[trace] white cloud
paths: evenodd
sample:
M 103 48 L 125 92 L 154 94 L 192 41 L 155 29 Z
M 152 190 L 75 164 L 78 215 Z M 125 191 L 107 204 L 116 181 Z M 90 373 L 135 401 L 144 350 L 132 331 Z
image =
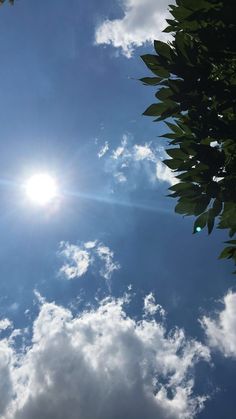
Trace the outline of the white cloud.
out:
M 144 312 L 146 316 L 150 315 L 152 316 L 159 312 L 159 314 L 163 317 L 165 317 L 165 311 L 161 305 L 160 304 L 156 304 L 156 301 L 154 296 L 153 293 L 149 293 L 151 294 L 146 295 L 144 299 Z
M 100 269 L 100 275 L 106 279 L 110 279 L 112 275 L 113 271 L 121 269 L 120 268 L 120 266 L 118 262 L 114 262 L 114 252 L 109 249 L 109 247 L 99 244 L 97 247 L 96 251 L 99 258 L 104 262 L 104 266 Z
M 129 153 L 127 150 L 127 148 L 128 138 L 126 134 L 124 134 L 121 143 L 120 147 L 119 145 L 114 151 L 113 149 L 112 158 L 115 160 L 117 160 L 122 157 L 123 158 L 128 158 L 130 154 Z
M 90 241 L 77 245 L 71 244 L 67 242 L 61 242 L 60 247 L 59 255 L 65 259 L 65 263 L 60 269 L 60 273 L 64 276 L 69 280 L 77 278 L 83 276 L 87 272 L 89 268 L 94 267 L 98 267 L 99 274 L 107 280 L 111 279 L 111 277 L 114 271 L 120 268 L 119 262 L 114 261 L 114 252 L 102 243 L 97 241 Z
M 109 149 L 109 145 L 107 140 L 105 143 L 101 148 L 98 153 L 98 157 L 100 158 L 104 156 L 107 152 Z
M 11 365 L 13 361 L 12 358 L 13 353 L 9 342 L 5 339 L 1 340 L 0 341 L 0 396 L 0 417 L 4 419 L 3 415 L 8 405 L 13 397 L 13 388 L 11 376 Z
M 163 147 L 154 147 L 151 142 L 143 144 L 144 145 L 136 144 L 132 145 L 132 141 L 131 136 L 123 135 L 120 145 L 115 149 L 107 156 L 106 169 L 107 171 L 112 173 L 114 178 L 117 183 L 124 183 L 128 181 L 131 172 L 143 170 L 147 176 L 149 181 L 153 184 L 157 182 L 166 182 L 170 185 L 173 185 L 179 181 L 175 178 L 174 174 L 162 161 L 163 159 L 168 157 Z
M 149 144 L 145 144 L 144 146 L 140 145 L 134 145 L 133 150 L 133 155 L 135 160 L 138 161 L 147 160 L 155 162 L 156 160 L 156 158 L 152 150 L 151 149 Z
M 162 182 L 166 182 L 170 184 L 172 186 L 180 181 L 175 177 L 174 172 L 165 165 L 163 164 L 161 160 L 160 160 L 156 162 L 156 179 Z
M 93 241 L 86 242 L 84 243 L 84 247 L 87 249 L 94 249 L 92 248 L 96 247 L 97 243 L 97 240 Z
M 5 330 L 12 327 L 12 323 L 8 320 L 10 319 L 5 318 L 3 319 L 1 319 L 0 322 L 0 333 L 3 330 Z
M 170 17 L 168 10 L 168 5 L 174 1 L 168 0 L 123 0 L 122 4 L 124 12 L 124 18 L 112 20 L 106 19 L 97 29 L 95 35 L 95 44 L 110 44 L 117 48 L 121 48 L 123 54 L 128 58 L 130 58 L 135 48 L 141 46 L 147 42 L 151 42 L 155 39 L 167 41 L 166 40 L 170 39 L 170 35 L 162 32 L 167 25 L 166 18 Z
M 209 344 L 212 348 L 216 349 L 222 352 L 225 357 L 229 357 L 236 358 L 236 293 L 229 291 L 223 300 L 224 308 L 222 311 L 218 312 L 215 318 L 204 316 L 201 322 L 206 334 Z
M 60 272 L 65 275 L 68 279 L 72 279 L 83 276 L 87 271 L 91 262 L 90 258 L 89 251 L 81 248 L 78 246 L 71 244 L 62 242 L 60 246 L 62 250 L 60 251 L 60 255 L 64 257 L 69 261 L 61 267 Z
M 182 330 L 178 329 L 168 334 L 163 324 L 150 320 L 136 321 L 126 315 L 124 308 L 125 299 L 107 299 L 99 303 L 99 308 L 82 313 L 77 317 L 73 317 L 70 311 L 53 303 L 45 302 L 41 304 L 40 312 L 33 325 L 32 342 L 23 352 L 11 349 L 9 341 L 1 341 L 0 362 L 1 373 L 0 391 L 1 389 L 0 414 L 2 419 L 65 419 L 125 419 L 192 419 L 202 406 L 206 397 L 193 395 L 194 375 L 194 366 L 201 360 L 209 361 L 209 350 L 198 342 L 186 338 Z
M 114 172 L 114 177 L 118 183 L 123 183 L 127 182 L 127 177 L 123 174 L 125 173 L 120 172 L 116 172 L 115 174 Z

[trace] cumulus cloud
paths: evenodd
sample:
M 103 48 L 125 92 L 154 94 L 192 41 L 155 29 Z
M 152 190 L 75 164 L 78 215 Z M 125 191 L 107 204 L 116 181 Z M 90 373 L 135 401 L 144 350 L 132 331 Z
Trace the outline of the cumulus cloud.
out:
M 111 279 L 111 277 L 114 271 L 119 269 L 121 267 L 117 261 L 114 261 L 114 252 L 110 248 L 106 246 L 102 243 L 97 241 L 90 241 L 77 245 L 71 244 L 67 242 L 61 242 L 60 247 L 59 255 L 64 258 L 65 262 L 63 266 L 60 269 L 60 273 L 70 280 L 83 276 L 92 267 L 96 269 L 97 268 L 100 275 L 107 280 Z
M 10 346 L 10 339 L 9 341 L 5 339 L 0 340 L 0 417 L 3 418 L 3 415 L 6 409 L 13 397 L 13 387 L 11 375 L 11 365 L 13 361 L 13 352 Z
M 163 147 L 154 147 L 151 142 L 143 144 L 132 144 L 132 140 L 131 136 L 124 134 L 120 143 L 116 149 L 111 150 L 109 155 L 107 155 L 106 166 L 105 164 L 106 170 L 112 174 L 116 183 L 124 183 L 128 181 L 131 172 L 137 172 L 141 170 L 145 173 L 150 183 L 155 184 L 158 182 L 166 182 L 173 186 L 179 180 L 174 176 L 174 172 L 164 165 L 162 161 L 163 159 L 168 158 Z
M 169 39 L 170 35 L 162 32 L 167 25 L 166 18 L 170 17 L 168 10 L 168 5 L 174 1 L 168 0 L 123 0 L 122 4 L 124 13 L 123 18 L 111 20 L 107 19 L 98 26 L 95 35 L 95 42 L 97 45 L 102 44 L 111 44 L 113 47 L 121 49 L 123 54 L 128 58 L 130 58 L 135 48 L 141 46 L 147 42 L 151 42 L 155 39 L 163 40 L 165 41 Z
M 236 358 L 236 293 L 229 291 L 223 300 L 224 308 L 223 310 L 218 312 L 214 318 L 210 317 L 204 316 L 201 322 L 206 334 L 209 344 L 212 348 L 216 349 L 222 352 L 225 357 L 229 357 Z
M 0 414 L 3 419 L 65 419 L 127 419 L 191 419 L 202 408 L 206 396 L 193 395 L 194 375 L 194 366 L 201 360 L 209 361 L 209 350 L 197 341 L 187 339 L 182 329 L 176 329 L 168 334 L 163 324 L 147 318 L 137 322 L 126 314 L 124 305 L 127 299 L 117 299 L 108 298 L 99 303 L 98 307 L 74 317 L 71 311 L 54 303 L 42 302 L 39 314 L 33 324 L 32 342 L 23 352 L 12 348 L 6 338 L 0 345 L 1 391 Z
M 156 301 L 154 296 L 153 293 L 149 293 L 151 294 L 146 295 L 144 299 L 144 312 L 146 316 L 150 315 L 152 316 L 159 312 L 159 313 L 163 318 L 165 315 L 165 311 L 161 305 L 160 304 L 156 304 Z

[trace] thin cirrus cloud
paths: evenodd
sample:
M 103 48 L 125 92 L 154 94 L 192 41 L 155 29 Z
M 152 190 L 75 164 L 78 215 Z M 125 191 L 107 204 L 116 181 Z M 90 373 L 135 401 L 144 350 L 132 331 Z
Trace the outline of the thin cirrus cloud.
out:
M 216 350 L 220 351 L 225 357 L 230 357 L 236 359 L 236 293 L 229 291 L 225 296 L 223 300 L 224 308 L 220 311 L 213 317 L 205 316 L 201 319 L 201 323 L 204 330 L 206 334 L 209 346 Z
M 165 41 L 170 39 L 170 35 L 162 32 L 167 25 L 166 18 L 170 17 L 168 9 L 168 5 L 174 1 L 170 0 L 123 0 L 122 5 L 124 16 L 120 19 L 111 20 L 107 19 L 98 26 L 95 33 L 95 44 L 99 45 L 102 44 L 112 45 L 113 47 L 121 49 L 122 53 L 128 58 L 132 56 L 134 49 L 141 46 L 147 42 L 151 42 L 155 39 L 163 40 Z
M 154 318 L 137 321 L 127 315 L 125 309 L 128 300 L 127 296 L 119 299 L 109 298 L 99 302 L 96 308 L 81 313 L 74 318 L 70 310 L 40 298 L 40 308 L 39 313 L 33 324 L 32 342 L 23 350 L 13 345 L 11 337 L 0 340 L 0 366 L 1 382 L 0 417 L 4 419 L 65 419 L 126 419 L 192 419 L 203 407 L 207 396 L 193 394 L 194 378 L 194 366 L 201 361 L 211 361 L 208 348 L 195 340 L 186 338 L 183 330 L 178 328 L 168 333 L 163 323 L 157 322 Z
M 120 264 L 114 260 L 114 252 L 107 246 L 100 242 L 96 240 L 97 241 L 91 241 L 79 244 L 80 245 L 71 244 L 67 242 L 61 242 L 60 245 L 59 256 L 64 259 L 64 263 L 60 270 L 60 274 L 64 276 L 66 279 L 71 280 L 81 277 L 87 273 L 89 269 L 94 268 L 96 275 L 98 272 L 100 276 L 109 281 L 114 271 L 120 269 Z
M 151 185 L 155 186 L 159 183 L 165 182 L 172 186 L 178 182 L 178 179 L 174 176 L 174 172 L 169 169 L 162 161 L 164 159 L 168 157 L 163 147 L 154 147 L 151 142 L 142 145 L 138 144 L 132 144 L 133 140 L 131 135 L 124 134 L 120 143 L 117 148 L 110 151 L 108 147 L 105 153 L 101 156 L 106 159 L 104 167 L 107 172 L 112 174 L 115 183 L 123 184 L 128 182 L 133 175 L 137 175 L 138 172 L 142 172 Z M 129 187 L 136 187 L 136 184 L 130 182 Z M 102 149 L 104 149 L 103 145 Z

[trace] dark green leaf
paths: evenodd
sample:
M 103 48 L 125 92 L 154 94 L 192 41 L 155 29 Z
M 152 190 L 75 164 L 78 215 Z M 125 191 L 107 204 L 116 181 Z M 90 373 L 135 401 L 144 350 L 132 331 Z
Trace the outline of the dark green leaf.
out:
M 195 204 L 190 202 L 188 201 L 190 200 L 185 200 L 181 199 L 178 203 L 175 208 L 175 212 L 180 214 L 189 215 L 193 215 L 194 213 Z
M 164 78 L 169 76 L 169 71 L 163 67 L 161 65 L 156 55 L 147 54 L 147 55 L 140 56 L 148 68 L 155 74 L 160 77 L 164 77 Z
M 206 209 L 210 201 L 210 199 L 209 197 L 205 195 L 206 196 L 202 195 L 204 196 L 197 197 L 196 201 L 195 199 L 196 207 L 195 205 L 195 210 L 194 214 L 197 215 L 202 214 Z
M 226 241 L 225 243 L 232 244 L 236 246 L 236 240 L 228 240 L 230 241 Z
M 171 89 L 167 88 L 163 88 L 159 90 L 156 94 L 156 96 L 159 100 L 164 101 L 169 98 L 173 95 L 173 91 L 172 93 Z
M 165 122 L 168 127 L 176 134 L 181 137 L 183 134 L 183 133 L 182 129 L 178 127 L 178 125 L 168 122 Z
M 212 234 L 211 233 L 214 227 L 215 218 L 214 213 L 212 209 L 211 208 L 208 212 L 208 217 L 207 224 L 208 230 L 208 234 Z
M 166 59 L 171 60 L 171 55 L 172 57 L 173 52 L 170 46 L 167 44 L 163 42 L 155 40 L 154 43 L 154 47 L 157 53 L 163 57 L 168 58 Z
M 232 258 L 235 252 L 236 252 L 236 248 L 234 247 L 226 247 L 221 253 L 219 257 L 219 259 L 228 258 L 226 259 Z
M 178 169 L 181 163 L 181 160 L 173 159 L 166 159 L 168 160 L 163 160 L 163 163 L 171 169 L 173 170 Z
M 221 202 L 219 199 L 215 199 L 215 201 L 214 201 L 212 209 L 213 209 L 214 216 L 218 216 L 221 213 L 223 206 L 222 200 Z
M 155 103 L 157 104 L 153 104 L 147 108 L 143 115 L 148 116 L 156 116 L 161 115 L 161 113 L 165 111 L 166 107 L 165 104 L 161 103 Z
M 140 81 L 147 85 L 154 86 L 159 84 L 163 79 L 159 77 L 143 77 L 145 78 L 141 78 Z
M 196 220 L 194 224 L 193 233 L 194 233 L 198 232 L 198 228 L 201 229 L 202 229 L 206 226 L 208 217 L 208 215 L 206 211 L 205 213 L 201 214 Z
M 175 159 L 185 160 L 187 157 L 187 155 L 179 148 L 172 148 L 170 149 L 166 149 L 166 153 L 171 157 Z

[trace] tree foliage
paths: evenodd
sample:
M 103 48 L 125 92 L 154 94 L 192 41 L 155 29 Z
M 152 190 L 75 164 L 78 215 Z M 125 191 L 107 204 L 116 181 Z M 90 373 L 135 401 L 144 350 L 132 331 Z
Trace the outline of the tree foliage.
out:
M 14 0 L 8 0 L 8 1 L 12 6 L 14 4 Z M 5 3 L 6 0 L 0 0 L 0 6 L 4 3 Z
M 159 41 L 154 41 L 155 55 L 148 54 L 141 57 L 154 76 L 140 79 L 144 84 L 159 87 L 156 94 L 157 102 L 148 107 L 144 115 L 155 117 L 155 121 L 165 120 L 170 132 L 162 136 L 168 139 L 171 147 L 166 150 L 170 158 L 164 162 L 175 173 L 180 182 L 169 188 L 171 192 L 170 196 L 178 199 L 175 211 L 180 214 L 196 217 L 193 232 L 198 232 L 206 226 L 210 235 L 217 220 L 218 228 L 228 230 L 231 239 L 236 233 L 236 42 L 236 21 L 234 11 L 234 0 L 176 0 L 176 5 L 169 6 L 173 19 L 167 20 L 168 25 L 164 32 L 173 33 L 173 41 L 166 43 Z M 233 258 L 236 263 L 236 240 L 230 240 L 219 258 Z

